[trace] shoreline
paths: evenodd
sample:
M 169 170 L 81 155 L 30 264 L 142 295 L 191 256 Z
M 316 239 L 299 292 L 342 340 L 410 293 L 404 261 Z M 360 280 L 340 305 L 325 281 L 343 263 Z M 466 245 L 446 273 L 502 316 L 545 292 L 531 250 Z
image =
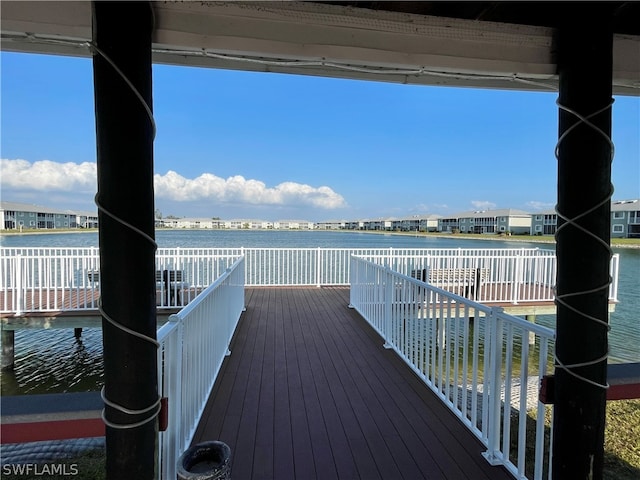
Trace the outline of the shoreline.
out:
M 300 230 L 246 229 L 217 229 L 195 228 L 183 229 L 161 228 L 155 232 L 182 231 L 217 231 L 278 232 L 303 232 L 315 233 L 326 232 L 355 233 L 379 235 L 390 235 L 415 237 L 452 238 L 463 240 L 475 240 L 509 242 L 537 243 L 551 245 L 555 245 L 555 238 L 548 236 L 523 236 L 519 235 L 503 236 L 492 234 L 456 234 L 446 233 L 382 231 L 360 230 Z M 100 229 L 52 229 L 50 230 L 32 230 L 19 232 L 13 231 L 1 231 L 0 236 L 42 235 L 51 234 L 67 234 L 98 233 Z M 640 239 L 624 239 L 612 238 L 611 243 L 611 248 L 617 248 L 640 249 Z
M 555 239 L 549 239 L 547 235 L 541 239 L 537 237 L 525 236 L 527 238 L 519 238 L 520 236 L 497 236 L 474 234 L 455 234 L 429 233 L 418 235 L 412 234 L 409 232 L 366 232 L 369 233 L 381 233 L 401 235 L 421 236 L 439 238 L 454 238 L 464 240 L 479 240 L 492 241 L 515 242 L 550 244 L 555 245 L 556 243 Z M 617 240 L 630 240 L 628 239 L 612 239 L 611 248 L 621 248 L 640 249 L 640 239 L 633 243 L 618 243 Z

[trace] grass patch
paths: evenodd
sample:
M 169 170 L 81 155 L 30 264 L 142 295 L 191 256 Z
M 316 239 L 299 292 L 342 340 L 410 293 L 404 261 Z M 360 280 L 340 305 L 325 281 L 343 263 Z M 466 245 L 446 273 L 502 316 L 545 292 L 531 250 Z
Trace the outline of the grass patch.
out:
M 640 399 L 607 401 L 604 453 L 603 480 L 640 480 Z M 533 438 L 532 436 L 526 447 L 526 472 L 527 478 L 533 478 L 534 457 Z M 511 415 L 511 448 L 510 453 L 512 461 L 515 460 L 517 445 L 517 415 Z M 545 410 L 545 444 L 548 445 L 551 428 L 551 413 L 552 409 L 549 405 Z M 531 432 L 535 431 L 535 414 L 532 410 L 527 416 L 527 431 Z M 549 465 L 545 465 L 543 478 L 547 478 Z
M 622 400 L 607 402 L 605 438 L 604 475 L 605 480 L 637 480 L 640 476 L 640 399 Z
M 458 239 L 500 240 L 505 241 L 519 241 L 535 243 L 555 243 L 555 237 L 552 235 L 512 235 L 510 236 L 494 234 L 484 234 L 464 233 L 454 234 L 438 232 L 432 233 L 427 233 L 421 232 L 418 234 L 427 236 L 453 238 Z M 610 238 L 610 244 L 614 247 L 633 247 L 640 248 L 640 238 Z M 415 236 L 416 232 L 410 232 L 411 236 Z M 380 232 L 383 233 L 397 233 L 395 232 Z

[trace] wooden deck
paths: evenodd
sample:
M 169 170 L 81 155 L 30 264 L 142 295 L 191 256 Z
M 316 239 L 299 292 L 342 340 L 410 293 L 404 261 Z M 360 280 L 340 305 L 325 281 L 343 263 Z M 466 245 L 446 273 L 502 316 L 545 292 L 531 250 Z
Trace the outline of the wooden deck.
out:
M 491 467 L 481 455 L 485 448 L 391 350 L 384 350 L 382 340 L 355 311 L 348 308 L 350 290 L 341 287 L 309 288 L 247 288 L 247 311 L 243 314 L 231 346 L 232 354 L 226 359 L 197 429 L 193 443 L 209 440 L 223 440 L 232 450 L 232 477 L 238 479 L 359 479 L 513 479 L 503 467 Z

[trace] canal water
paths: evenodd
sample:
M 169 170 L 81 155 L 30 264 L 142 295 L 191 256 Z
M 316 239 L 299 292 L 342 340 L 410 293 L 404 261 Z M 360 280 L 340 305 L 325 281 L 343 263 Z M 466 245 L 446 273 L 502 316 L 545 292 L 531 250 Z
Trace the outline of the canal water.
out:
M 79 339 L 74 338 L 73 329 L 18 329 L 15 334 L 15 368 L 12 372 L 0 372 L 0 395 L 93 391 L 102 387 L 102 337 L 100 328 L 86 328 Z M 159 247 L 294 247 L 349 248 L 529 248 L 554 249 L 554 244 L 533 243 L 508 240 L 486 240 L 457 238 L 327 231 L 320 232 L 302 231 L 160 230 L 155 234 Z M 640 362 L 640 249 L 614 249 L 620 256 L 619 303 L 610 317 L 610 362 Z M 0 247 L 79 247 L 98 246 L 98 235 L 94 232 L 9 235 L 0 236 Z M 536 322 L 552 327 L 555 323 L 555 315 L 538 316 Z

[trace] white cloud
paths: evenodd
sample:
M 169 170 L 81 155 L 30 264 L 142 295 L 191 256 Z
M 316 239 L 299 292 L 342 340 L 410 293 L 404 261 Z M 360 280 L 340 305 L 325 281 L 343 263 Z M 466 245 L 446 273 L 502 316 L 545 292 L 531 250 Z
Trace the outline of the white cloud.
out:
M 253 179 L 246 179 L 242 176 L 234 176 L 224 179 L 209 173 L 205 173 L 194 179 L 188 179 L 173 171 L 168 171 L 165 175 L 155 174 L 154 179 L 156 197 L 183 202 L 207 199 L 232 204 L 269 205 L 306 205 L 326 209 L 332 209 L 345 207 L 346 203 L 343 197 L 327 186 L 313 187 L 309 185 L 292 182 L 284 182 L 273 187 L 268 187 L 264 182 Z
M 186 178 L 173 171 L 169 171 L 164 175 L 154 174 L 155 197 L 180 202 L 190 202 L 202 200 L 213 200 L 228 205 L 301 206 L 308 206 L 325 209 L 333 209 L 345 207 L 346 203 L 344 198 L 327 186 L 314 187 L 309 185 L 292 182 L 284 182 L 270 188 L 262 181 L 235 176 L 224 179 L 207 172 L 193 179 Z M 2 188 L 23 194 L 27 192 L 52 192 L 95 193 L 97 189 L 97 164 L 92 162 L 74 163 L 62 163 L 46 160 L 31 162 L 20 159 L 0 159 L 0 179 Z
M 62 191 L 93 192 L 97 191 L 97 172 L 96 163 L 84 162 L 79 164 L 71 162 L 61 163 L 46 160 L 38 161 L 31 163 L 25 160 L 19 159 L 12 160 L 8 159 L 0 159 L 0 182 L 3 188 L 36 190 L 37 191 Z
M 471 203 L 474 207 L 475 208 L 479 210 L 488 210 L 496 208 L 496 204 L 489 201 L 482 201 L 475 200 L 471 201 Z

